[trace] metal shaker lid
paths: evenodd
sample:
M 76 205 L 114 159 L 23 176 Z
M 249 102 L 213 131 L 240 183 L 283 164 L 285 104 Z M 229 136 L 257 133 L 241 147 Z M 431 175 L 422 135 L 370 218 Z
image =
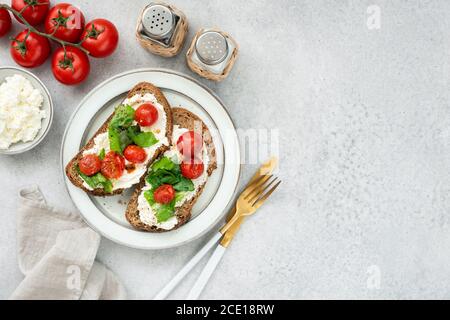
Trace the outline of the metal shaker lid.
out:
M 146 7 L 143 13 L 142 19 L 142 23 L 145 33 L 150 37 L 156 39 L 162 39 L 169 35 L 173 31 L 175 19 L 174 16 L 169 8 L 161 4 L 151 4 Z
M 198 37 L 195 46 L 196 52 L 201 62 L 209 65 L 213 65 L 218 64 L 225 60 L 228 55 L 228 44 L 227 40 L 221 33 L 214 31 L 206 31 Z

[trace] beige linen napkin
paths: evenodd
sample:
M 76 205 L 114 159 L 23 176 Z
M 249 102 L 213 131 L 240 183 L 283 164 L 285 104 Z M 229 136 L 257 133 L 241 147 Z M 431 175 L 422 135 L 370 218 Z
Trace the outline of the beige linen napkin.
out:
M 100 243 L 100 236 L 86 225 L 77 213 L 73 213 L 57 209 L 47 205 L 45 200 L 37 185 L 19 191 L 19 206 L 17 219 L 18 249 L 19 267 L 25 277 L 9 299 L 126 299 L 125 289 L 112 272 L 103 265 L 95 261 L 96 254 Z

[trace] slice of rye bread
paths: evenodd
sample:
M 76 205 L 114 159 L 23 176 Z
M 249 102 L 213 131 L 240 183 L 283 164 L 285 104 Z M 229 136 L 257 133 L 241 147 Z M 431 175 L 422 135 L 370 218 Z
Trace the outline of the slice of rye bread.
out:
M 174 124 L 186 129 L 198 131 L 196 124 L 201 124 L 202 128 L 203 140 L 205 144 L 210 161 L 206 169 L 209 177 L 217 167 L 216 153 L 211 134 L 206 126 L 199 117 L 187 110 L 182 108 L 172 108 Z M 171 231 L 148 225 L 140 220 L 138 208 L 138 198 L 142 189 L 145 185 L 145 176 L 143 178 L 130 199 L 125 215 L 129 223 L 135 228 L 139 230 L 151 232 L 164 232 Z M 175 214 L 178 219 L 177 225 L 171 230 L 175 230 L 184 224 L 190 219 L 192 208 L 203 191 L 206 181 L 205 184 L 201 185 L 196 194 L 193 198 L 183 204 L 181 207 L 177 208 Z
M 104 123 L 87 143 L 67 165 L 65 169 L 67 176 L 72 183 L 73 184 L 91 195 L 104 197 L 105 196 L 110 196 L 120 194 L 125 190 L 123 189 L 119 189 L 115 190 L 111 193 L 105 193 L 102 188 L 98 188 L 90 190 L 83 185 L 83 180 L 79 175 L 77 169 L 78 162 L 82 157 L 84 151 L 92 148 L 95 145 L 94 138 L 100 134 L 108 131 L 108 125 L 114 116 L 114 112 Z M 141 82 L 131 89 L 127 95 L 127 98 L 130 98 L 137 94 L 144 95 L 149 92 L 154 95 L 159 103 L 163 106 L 167 118 L 166 131 L 166 136 L 170 142 L 172 138 L 173 123 L 172 110 L 161 90 L 152 84 L 145 82 Z M 148 166 L 165 151 L 170 147 L 166 146 L 162 146 L 156 150 L 156 151 L 148 163 Z

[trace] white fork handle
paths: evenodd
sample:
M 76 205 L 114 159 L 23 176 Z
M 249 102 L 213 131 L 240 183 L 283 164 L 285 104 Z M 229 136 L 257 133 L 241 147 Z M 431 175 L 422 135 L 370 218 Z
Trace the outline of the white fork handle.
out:
M 218 232 L 211 238 L 207 244 L 205 244 L 203 248 L 193 257 L 191 259 L 174 277 L 152 300 L 162 300 L 166 298 L 173 290 L 179 283 L 198 263 L 213 246 L 220 240 L 223 235 Z
M 186 300 L 197 300 L 200 295 L 218 264 L 221 260 L 225 252 L 226 248 L 219 244 L 206 265 L 202 271 L 199 277 L 189 293 Z

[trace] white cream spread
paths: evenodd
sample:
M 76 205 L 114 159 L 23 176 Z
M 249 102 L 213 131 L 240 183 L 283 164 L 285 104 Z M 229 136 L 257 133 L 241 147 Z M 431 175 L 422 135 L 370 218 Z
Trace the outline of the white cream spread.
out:
M 134 164 L 135 169 L 129 172 L 125 170 L 122 176 L 118 179 L 112 179 L 113 190 L 129 188 L 140 181 L 140 178 L 146 173 L 148 162 L 153 156 L 157 149 L 158 149 L 163 145 L 169 145 L 166 135 L 166 128 L 167 118 L 163 106 L 159 103 L 154 95 L 150 93 L 147 93 L 143 96 L 138 94 L 126 99 L 123 104 L 129 105 L 136 110 L 142 104 L 150 102 L 155 106 L 158 111 L 158 120 L 153 125 L 146 127 L 141 126 L 141 131 L 146 132 L 152 131 L 158 142 L 150 147 L 142 148 L 146 151 L 147 157 L 144 163 Z M 92 154 L 99 154 L 103 148 L 107 154 L 110 150 L 110 147 L 108 133 L 106 132 L 94 137 L 94 147 L 83 152 L 83 155 Z M 83 185 L 90 190 L 93 189 L 83 181 Z M 133 163 L 125 159 L 125 165 L 127 166 Z
M 46 117 L 46 112 L 41 109 L 43 102 L 43 97 L 41 92 L 33 87 L 30 81 L 21 75 L 16 74 L 10 77 L 6 77 L 5 82 L 0 85 L 0 149 L 8 149 L 12 144 L 20 142 L 26 142 L 33 141 L 36 137 L 42 125 L 42 119 Z
M 175 215 L 166 221 L 159 223 L 154 212 L 147 201 L 144 196 L 144 192 L 152 188 L 150 184 L 146 183 L 146 184 L 138 198 L 138 208 L 140 220 L 145 224 L 158 227 L 165 230 L 169 230 L 175 227 L 178 222 L 178 219 Z M 194 186 L 194 190 L 192 191 L 186 192 L 185 196 L 175 204 L 176 208 L 180 207 L 187 201 L 193 198 L 200 188 L 206 181 L 208 177 L 207 169 L 210 161 L 206 146 L 203 142 L 203 149 L 202 160 L 204 164 L 204 171 L 201 176 L 196 179 L 192 179 Z M 173 129 L 172 141 L 172 145 L 170 149 L 163 154 L 176 163 L 181 163 L 182 159 L 182 155 L 177 148 L 176 143 L 181 135 L 189 131 L 188 129 L 180 127 L 176 124 Z

